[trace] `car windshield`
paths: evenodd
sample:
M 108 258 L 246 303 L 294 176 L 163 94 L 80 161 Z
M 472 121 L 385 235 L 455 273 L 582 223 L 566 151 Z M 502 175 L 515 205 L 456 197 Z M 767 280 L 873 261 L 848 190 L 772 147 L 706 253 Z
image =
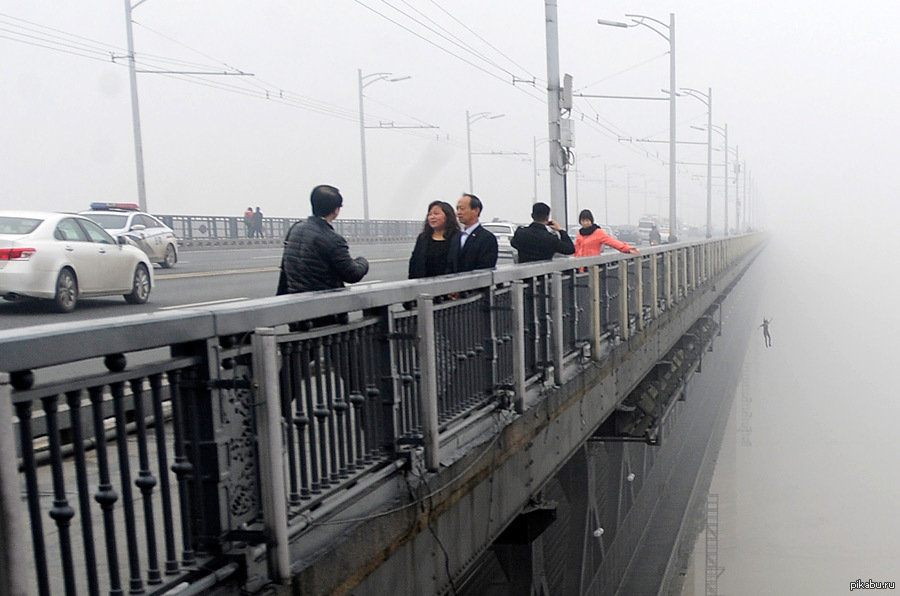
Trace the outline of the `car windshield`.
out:
M 120 229 L 126 226 L 128 216 L 123 214 L 97 213 L 85 213 L 84 215 L 99 224 L 106 229 Z
M 639 222 L 639 228 L 644 229 L 651 229 L 655 225 L 651 222 Z
M 33 232 L 43 220 L 41 219 L 18 217 L 2 216 L 0 219 L 0 234 L 13 235 L 24 235 Z

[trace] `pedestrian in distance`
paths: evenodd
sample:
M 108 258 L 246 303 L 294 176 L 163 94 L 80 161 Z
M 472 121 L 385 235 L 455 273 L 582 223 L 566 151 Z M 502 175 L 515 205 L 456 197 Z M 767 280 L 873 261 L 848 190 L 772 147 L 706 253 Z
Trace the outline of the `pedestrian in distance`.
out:
M 595 224 L 594 218 L 590 210 L 581 210 L 579 217 L 581 228 L 576 236 L 575 245 L 575 257 L 592 256 L 601 254 L 603 245 L 607 245 L 623 253 L 639 255 L 640 251 L 624 242 L 610 236 Z
M 772 320 L 764 318 L 762 323 L 759 327 L 763 329 L 763 335 L 766 347 L 771 347 L 772 343 L 770 334 L 769 329 L 769 325 Z
M 332 223 L 338 216 L 344 200 L 336 187 L 325 185 L 314 187 L 310 197 L 313 214 L 305 220 L 294 224 L 287 234 L 281 265 L 283 283 L 279 282 L 278 294 L 289 294 L 341 288 L 347 283 L 359 282 L 369 270 L 369 263 L 363 256 L 351 258 L 347 241 L 333 229 Z
M 543 202 L 538 202 L 533 205 L 531 214 L 533 222 L 528 226 L 519 227 L 514 234 L 509 244 L 518 251 L 518 264 L 540 261 L 551 260 L 555 254 L 571 255 L 575 252 L 575 248 L 567 232 L 555 221 L 550 219 L 551 208 Z
M 412 279 L 442 275 L 449 273 L 449 257 L 451 243 L 459 241 L 459 224 L 453 206 L 446 202 L 437 200 L 431 202 L 428 207 L 427 215 L 422 231 L 419 235 L 409 261 L 408 277 Z
M 483 207 L 481 200 L 473 194 L 463 194 L 457 204 L 457 215 L 461 229 L 459 236 L 459 242 L 454 242 L 450 244 L 449 264 L 450 272 L 458 273 L 472 271 L 480 269 L 490 269 L 496 266 L 498 255 L 498 245 L 496 236 L 482 226 L 479 220 Z
M 258 206 L 252 216 L 252 223 L 253 231 L 256 237 L 261 238 L 263 237 L 263 214 Z
M 252 207 L 248 206 L 243 215 L 243 218 L 245 226 L 245 233 L 248 238 L 252 238 L 253 232 L 253 212 Z

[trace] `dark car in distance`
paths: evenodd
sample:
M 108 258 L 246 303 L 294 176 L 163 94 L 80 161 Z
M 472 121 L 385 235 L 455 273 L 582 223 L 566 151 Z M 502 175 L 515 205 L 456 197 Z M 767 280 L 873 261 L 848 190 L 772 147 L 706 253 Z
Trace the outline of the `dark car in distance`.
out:
M 619 241 L 625 242 L 631 245 L 641 245 L 642 240 L 637 226 L 629 225 L 622 225 L 616 227 L 615 231 L 616 237 Z

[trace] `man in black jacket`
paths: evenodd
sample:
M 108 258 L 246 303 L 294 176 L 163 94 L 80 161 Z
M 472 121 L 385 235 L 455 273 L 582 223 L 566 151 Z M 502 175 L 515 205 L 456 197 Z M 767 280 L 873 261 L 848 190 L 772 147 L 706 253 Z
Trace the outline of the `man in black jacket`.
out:
M 561 228 L 557 222 L 550 220 L 550 207 L 544 203 L 538 202 L 533 205 L 532 214 L 533 223 L 526 227 L 519 227 L 514 234 L 510 242 L 511 246 L 518 250 L 518 263 L 525 263 L 552 259 L 556 253 L 571 255 L 576 251 L 569 235 Z M 548 230 L 548 226 L 555 231 Z
M 458 240 L 454 239 L 449 252 L 449 270 L 456 273 L 472 271 L 478 269 L 489 269 L 495 267 L 498 257 L 498 246 L 496 236 L 481 226 L 479 220 L 482 209 L 482 204 L 479 198 L 472 194 L 464 194 L 459 200 L 457 206 L 457 214 L 461 230 Z
M 310 198 L 313 214 L 308 219 L 293 226 L 287 236 L 281 265 L 284 284 L 279 283 L 279 293 L 298 293 L 329 289 L 342 288 L 345 283 L 359 282 L 369 270 L 368 261 L 363 257 L 351 258 L 346 240 L 333 229 L 331 222 L 337 218 L 342 205 L 342 197 L 337 189 L 331 186 L 322 185 L 314 188 Z

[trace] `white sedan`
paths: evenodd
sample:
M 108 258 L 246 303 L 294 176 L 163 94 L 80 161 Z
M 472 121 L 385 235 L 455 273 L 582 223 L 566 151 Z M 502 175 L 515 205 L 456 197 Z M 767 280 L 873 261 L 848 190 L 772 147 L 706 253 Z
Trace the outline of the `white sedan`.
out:
M 153 284 L 152 265 L 144 252 L 122 240 L 117 242 L 108 232 L 91 220 L 78 215 L 46 212 L 0 211 L 0 296 L 8 300 L 27 298 L 51 299 L 59 312 L 71 312 L 80 298 L 122 294 L 129 304 L 142 304 L 147 301 Z

